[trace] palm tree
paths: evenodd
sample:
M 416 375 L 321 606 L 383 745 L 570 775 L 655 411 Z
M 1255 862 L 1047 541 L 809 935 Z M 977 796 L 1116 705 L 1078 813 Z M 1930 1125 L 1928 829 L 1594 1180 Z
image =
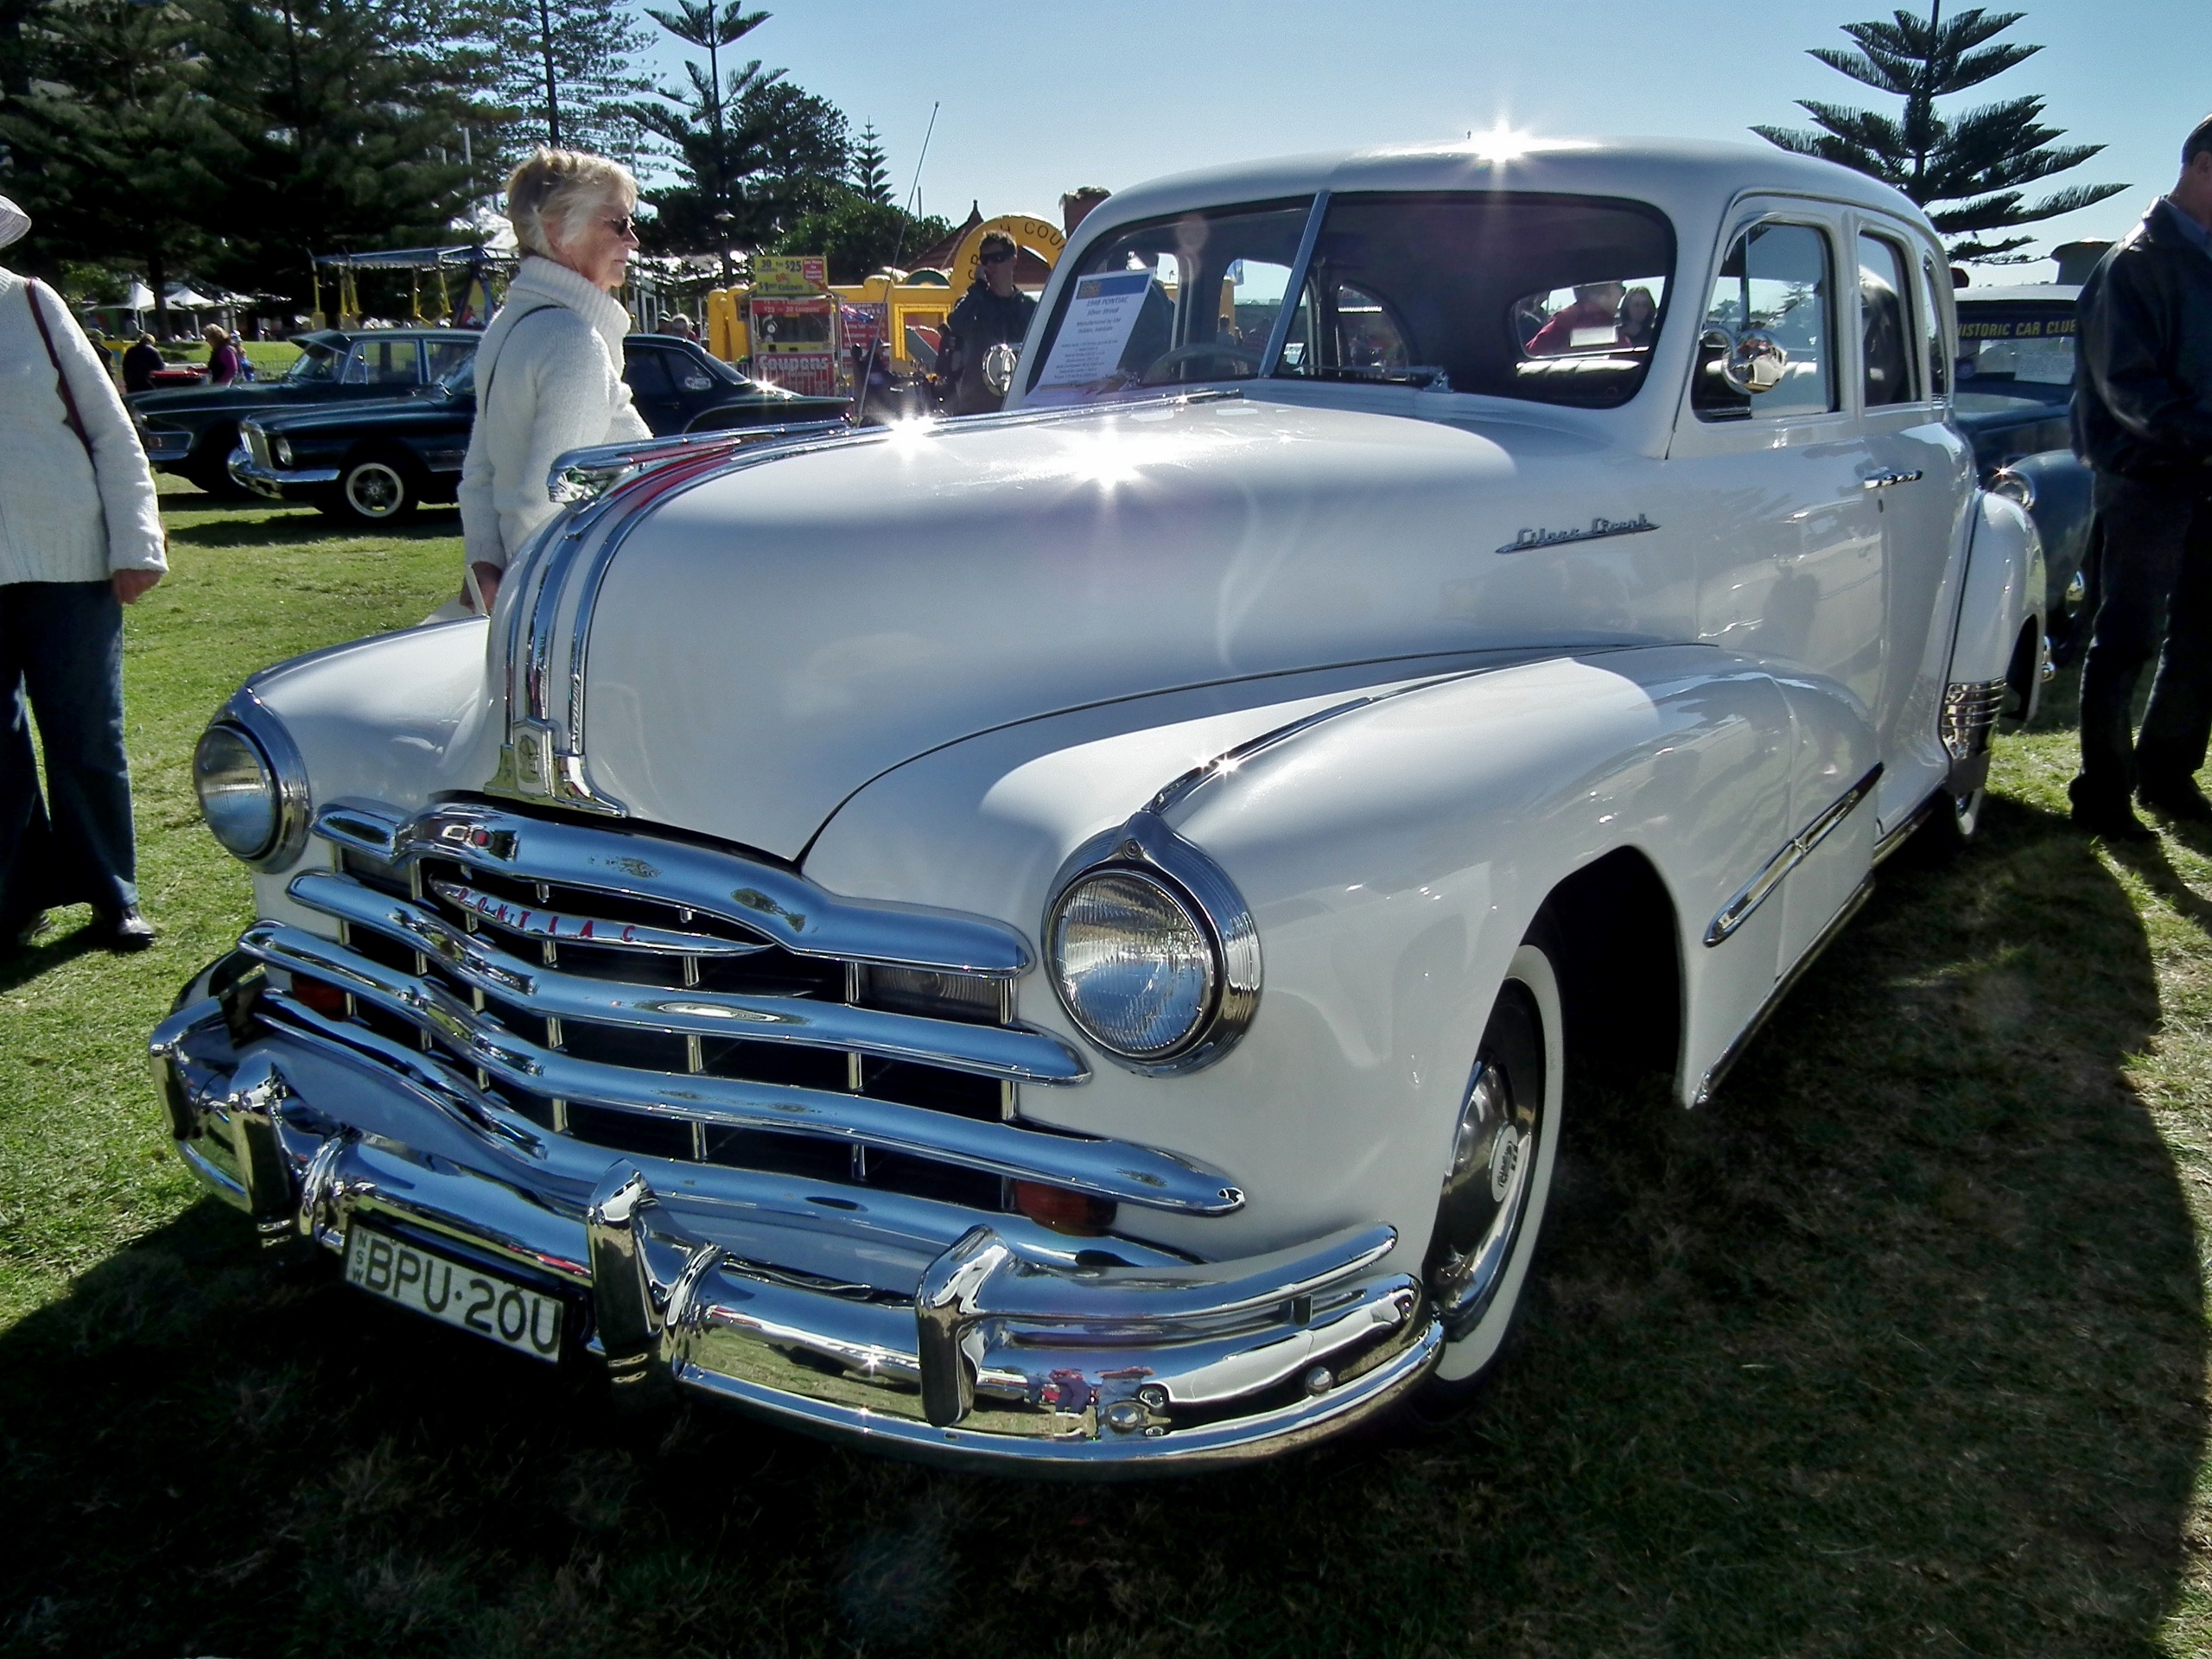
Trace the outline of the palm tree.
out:
M 1982 240 L 1984 233 L 2032 224 L 2084 207 L 2129 188 L 2124 184 L 2075 186 L 2027 204 L 2023 186 L 2078 166 L 2101 150 L 2102 145 L 2056 145 L 2064 130 L 2040 124 L 2044 100 L 2032 95 L 1974 108 L 1949 118 L 1938 112 L 1936 100 L 1981 84 L 2028 60 L 2043 48 L 2017 43 L 1987 44 L 2025 15 L 1967 9 L 1943 22 L 1940 0 L 1933 0 L 1927 19 L 1898 9 L 1891 22 L 1866 22 L 1843 26 L 1859 49 L 1815 48 L 1808 54 L 1850 79 L 1905 99 L 1902 118 L 1816 100 L 1798 100 L 1819 130 L 1756 125 L 1751 130 L 1783 149 L 1828 159 L 1885 181 L 1924 207 L 1958 203 L 1929 213 L 1936 230 L 1956 239 L 1948 250 L 1954 262 L 2026 263 L 2032 256 L 2015 252 L 2032 239 L 2023 235 Z

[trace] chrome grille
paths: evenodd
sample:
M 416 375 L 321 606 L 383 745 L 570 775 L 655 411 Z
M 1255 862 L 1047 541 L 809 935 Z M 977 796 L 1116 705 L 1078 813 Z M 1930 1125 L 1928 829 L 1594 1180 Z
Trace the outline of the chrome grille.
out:
M 334 849 L 333 868 L 296 875 L 290 896 L 339 925 L 338 942 L 270 920 L 248 930 L 241 948 L 294 976 L 278 1007 L 318 1028 L 345 1021 L 441 1062 L 544 1130 L 645 1155 L 715 1162 L 867 1184 L 996 1210 L 1006 1179 L 1057 1181 L 1103 1198 L 1217 1214 L 1228 1201 L 1217 1183 L 1169 1155 L 1121 1147 L 1109 1161 L 1084 1152 L 1100 1144 L 1019 1125 L 1019 1087 L 1081 1084 L 1088 1069 L 1062 1039 L 1014 1021 L 1013 983 L 1029 962 L 1018 932 L 983 918 L 848 901 L 781 868 L 693 842 L 450 803 L 410 819 L 352 804 L 324 810 L 315 830 Z
M 272 466 L 266 435 L 257 425 L 250 423 L 242 424 L 239 429 L 251 461 L 259 468 L 268 471 Z

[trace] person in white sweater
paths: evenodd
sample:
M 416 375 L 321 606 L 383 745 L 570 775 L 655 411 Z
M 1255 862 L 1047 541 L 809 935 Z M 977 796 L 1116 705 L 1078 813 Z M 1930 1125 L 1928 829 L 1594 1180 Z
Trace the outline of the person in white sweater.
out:
M 51 906 L 90 902 L 103 943 L 114 949 L 143 949 L 156 936 L 138 908 L 130 786 L 123 734 L 121 609 L 158 583 L 166 569 L 165 543 L 152 476 L 137 433 L 102 362 L 61 300 L 49 289 L 0 266 L 0 954 L 32 943 Z M 31 221 L 12 201 L 0 196 L 0 249 L 21 238 Z M 29 733 L 34 715 L 44 750 L 46 786 L 42 796 Z
M 508 215 L 526 255 L 478 350 L 474 365 L 478 405 L 459 493 L 467 561 L 464 601 L 488 613 L 509 561 L 557 508 L 547 494 L 547 475 L 555 459 L 571 448 L 652 435 L 634 408 L 622 372 L 628 313 L 613 293 L 625 280 L 627 261 L 638 241 L 632 213 L 637 199 L 637 181 L 620 164 L 594 155 L 541 148 L 515 169 L 508 183 Z

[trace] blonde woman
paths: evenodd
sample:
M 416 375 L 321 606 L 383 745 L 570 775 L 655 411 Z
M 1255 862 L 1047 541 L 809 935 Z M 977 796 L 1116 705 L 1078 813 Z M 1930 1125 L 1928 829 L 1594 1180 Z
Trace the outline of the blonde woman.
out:
M 559 454 L 575 448 L 650 435 L 623 378 L 623 343 L 630 319 L 613 293 L 626 279 L 627 259 L 638 243 L 633 216 L 638 185 L 626 168 L 598 156 L 542 148 L 514 170 L 508 185 L 508 213 L 525 257 L 477 352 L 474 371 L 479 405 L 459 490 L 467 569 L 464 599 L 488 613 L 511 558 L 556 509 L 547 495 L 547 473 Z

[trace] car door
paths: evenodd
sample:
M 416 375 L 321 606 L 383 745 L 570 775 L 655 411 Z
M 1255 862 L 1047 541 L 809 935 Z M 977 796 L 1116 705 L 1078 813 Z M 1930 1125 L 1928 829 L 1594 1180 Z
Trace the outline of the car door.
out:
M 1976 474 L 1972 447 L 1948 423 L 1939 291 L 1931 288 L 1935 250 L 1905 226 L 1862 213 L 1854 223 L 1858 373 L 1869 458 L 1863 486 L 1874 505 L 1882 539 L 1884 668 L 1881 691 L 1874 704 L 1876 732 L 1885 766 L 1878 814 L 1885 830 L 1903 822 L 1942 781 L 1948 763 L 1937 734 L 1966 538 L 1965 514 Z M 1930 323 L 1939 336 L 1931 351 Z
M 1669 455 L 1677 494 L 1705 503 L 1704 518 L 1694 527 L 1699 638 L 1766 664 L 1784 679 L 1804 671 L 1844 688 L 1871 713 L 1882 694 L 1884 543 L 1865 477 L 1872 465 L 1848 377 L 1857 359 L 1846 348 L 1846 215 L 1821 203 L 1753 200 L 1740 204 L 1725 231 L 1703 308 L 1700 346 Z M 1864 874 L 1871 816 L 1859 811 L 1840 841 L 1833 836 L 1790 876 L 1771 970 L 1779 973 L 1808 948 Z M 1798 733 L 1787 817 L 1792 836 L 1815 824 L 1853 785 L 1810 725 Z

